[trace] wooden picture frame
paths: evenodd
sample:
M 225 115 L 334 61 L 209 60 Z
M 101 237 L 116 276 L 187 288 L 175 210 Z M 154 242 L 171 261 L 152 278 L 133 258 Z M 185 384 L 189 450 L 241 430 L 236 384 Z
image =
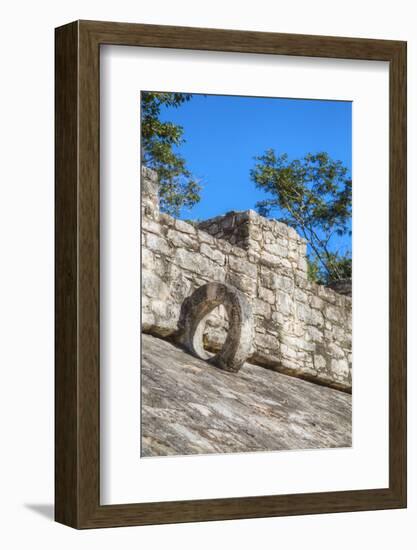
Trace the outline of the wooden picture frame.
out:
M 55 480 L 56 484 L 55 521 L 77 528 L 92 528 L 309 514 L 403 508 L 406 504 L 406 42 L 393 41 L 148 25 L 85 21 L 77 21 L 56 29 L 56 322 Z M 114 505 L 100 505 L 99 490 L 100 485 L 99 450 L 100 441 L 99 268 L 99 66 L 100 46 L 106 44 L 330 58 L 389 61 L 390 98 L 389 141 L 389 463 L 389 488 L 316 493 Z

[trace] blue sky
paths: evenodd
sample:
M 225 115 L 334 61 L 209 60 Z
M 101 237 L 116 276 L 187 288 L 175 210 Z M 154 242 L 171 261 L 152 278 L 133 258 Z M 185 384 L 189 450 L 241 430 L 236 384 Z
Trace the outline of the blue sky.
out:
M 351 170 L 351 102 L 206 95 L 194 95 L 192 99 L 177 108 L 164 108 L 161 112 L 161 118 L 183 126 L 185 142 L 179 150 L 191 172 L 202 181 L 203 188 L 200 202 L 193 209 L 181 211 L 182 219 L 206 219 L 233 210 L 255 209 L 256 202 L 267 197 L 265 193 L 255 188 L 249 174 L 254 164 L 254 156 L 263 154 L 267 148 L 274 148 L 276 153 L 287 153 L 290 158 L 299 158 L 309 152 L 326 151 L 334 160 L 340 160 Z M 350 249 L 350 237 L 345 237 L 334 243 L 337 248 Z

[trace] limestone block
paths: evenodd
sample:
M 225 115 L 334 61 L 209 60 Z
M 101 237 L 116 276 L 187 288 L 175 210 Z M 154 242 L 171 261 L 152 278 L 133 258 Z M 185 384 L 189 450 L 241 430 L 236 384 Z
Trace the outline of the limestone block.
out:
M 209 260 L 205 257 L 182 248 L 178 248 L 175 253 L 174 262 L 176 263 L 181 267 L 192 272 L 203 274 L 207 275 L 210 270 L 210 264 Z
M 250 263 L 258 264 L 260 259 L 260 254 L 250 249 L 250 250 L 247 251 L 247 257 Z
M 295 350 L 299 348 L 300 348 L 300 344 L 301 340 L 295 336 L 287 334 L 281 334 L 280 339 L 281 343 Z
M 197 230 L 197 236 L 200 242 L 201 243 L 205 243 L 211 245 L 217 245 L 218 244 L 216 240 L 213 236 L 206 232 L 201 230 Z
M 292 322 L 292 333 L 297 336 L 300 337 L 306 338 L 306 329 L 308 328 L 305 324 L 294 319 L 294 320 L 290 321 Z
M 292 359 L 297 359 L 297 352 L 292 348 L 284 344 L 281 344 L 280 348 L 283 358 Z
M 154 256 L 151 250 L 147 249 L 148 248 L 143 248 L 141 252 L 142 269 L 148 269 L 149 271 L 153 271 L 154 269 L 155 263 Z
M 264 245 L 264 250 L 267 252 L 276 256 L 283 257 L 287 257 L 288 255 L 288 249 L 285 247 L 281 245 L 276 242 L 273 243 Z
M 296 287 L 294 294 L 295 299 L 300 302 L 305 303 L 309 302 L 308 301 L 308 295 L 303 289 L 297 288 Z
M 260 299 L 256 298 L 253 303 L 253 310 L 254 314 L 262 316 L 265 318 L 270 318 L 271 314 L 271 306 L 267 303 Z
M 325 302 L 320 298 L 317 296 L 313 296 L 315 295 L 311 296 L 311 300 L 310 303 L 311 307 L 316 309 L 323 310 L 325 306 Z
M 315 342 L 322 342 L 323 340 L 323 332 L 314 326 L 310 325 L 306 327 L 306 338 Z
M 180 303 L 189 295 L 193 287 L 191 280 L 185 276 L 185 274 L 175 266 L 172 266 L 170 274 L 169 295 L 170 299 L 176 301 L 174 302 Z
M 316 346 L 314 342 L 305 341 L 307 340 L 300 338 L 302 339 L 298 339 L 298 344 L 297 342 L 298 349 L 307 352 L 313 352 L 316 350 Z
M 323 327 L 324 323 L 324 318 L 322 313 L 318 310 L 310 309 L 310 323 L 315 326 L 320 328 Z
M 263 251 L 261 255 L 261 263 L 264 265 L 272 267 L 276 267 L 283 264 L 283 259 L 268 252 Z M 288 268 L 291 268 L 291 265 L 289 261 L 288 264 Z
M 166 239 L 152 233 L 148 233 L 146 237 L 146 244 L 149 249 L 158 253 L 166 255 L 171 255 L 173 250 L 167 243 Z
M 314 364 L 315 369 L 318 371 L 322 371 L 326 369 L 327 365 L 325 358 L 321 355 L 318 354 L 314 354 L 313 358 Z
M 271 316 L 271 320 L 274 324 L 275 323 L 277 330 L 279 326 L 285 327 L 292 326 L 292 322 L 289 322 L 287 317 L 283 315 L 280 311 L 274 311 Z M 286 329 L 289 330 L 289 328 Z
M 349 364 L 347 360 L 345 359 L 332 359 L 331 364 L 331 370 L 336 376 L 337 377 L 342 378 L 342 379 L 347 377 L 349 373 Z
M 262 239 L 262 232 L 259 227 L 258 227 L 254 225 L 250 225 L 248 231 L 248 235 L 249 239 L 252 239 L 256 241 L 261 241 Z
M 300 257 L 299 256 L 297 265 L 299 270 L 303 271 L 301 272 L 306 272 L 308 267 L 307 265 L 307 261 L 305 257 Z
M 287 293 L 278 291 L 277 294 L 277 310 L 282 314 L 288 316 L 293 314 L 294 308 L 294 303 L 290 296 Z
M 169 289 L 167 284 L 163 280 L 159 278 L 157 274 L 151 271 L 143 270 L 142 273 L 142 290 L 143 294 L 147 296 L 152 298 L 163 299 L 168 299 L 169 295 Z
M 167 301 L 165 300 L 156 299 L 151 301 L 151 310 L 155 315 L 156 317 L 160 317 L 166 320 L 167 316 Z
M 342 316 L 340 310 L 336 307 L 331 306 L 327 306 L 325 309 L 325 317 L 331 321 L 340 323 L 342 320 Z
M 297 318 L 301 321 L 308 323 L 311 319 L 312 310 L 309 307 L 302 303 L 297 303 L 296 306 Z
M 252 297 L 256 296 L 257 287 L 257 283 L 256 279 L 250 278 L 245 275 L 240 273 L 236 273 L 229 271 L 226 276 L 226 282 L 234 286 L 245 293 L 247 296 Z
M 202 243 L 200 249 L 201 253 L 217 263 L 223 266 L 225 263 L 225 257 L 223 253 L 221 251 L 211 247 L 204 243 Z
M 272 231 L 265 230 L 263 233 L 263 242 L 266 244 L 271 244 L 275 242 L 276 242 L 276 238 L 273 233 Z
M 297 274 L 299 278 L 304 279 L 307 281 L 307 268 L 304 272 L 304 270 L 297 269 Z
M 195 236 L 175 230 L 176 229 L 169 229 L 167 233 L 167 238 L 173 246 L 178 247 L 182 247 L 186 248 L 195 252 L 199 250 L 199 243 Z
M 335 358 L 340 359 L 345 357 L 345 354 L 341 347 L 334 343 L 329 343 L 327 347 L 327 351 L 329 355 Z
M 147 332 L 152 331 L 152 329 L 155 325 L 155 318 L 152 312 L 144 310 L 142 311 L 141 324 L 141 329 L 143 332 Z
M 161 232 L 161 227 L 160 223 L 148 217 L 144 216 L 142 219 L 142 231 L 146 231 L 154 233 L 159 235 Z
M 266 333 L 262 334 L 260 333 L 256 333 L 255 343 L 264 351 L 267 350 L 272 354 L 278 354 L 280 347 L 280 343 L 278 337 Z
M 229 266 L 232 270 L 237 272 L 242 273 L 247 276 L 253 278 L 257 278 L 257 267 L 249 262 L 247 261 L 236 258 L 233 256 L 229 256 Z
M 247 241 L 241 241 L 236 244 L 242 248 L 244 248 L 252 251 L 253 252 L 257 252 L 258 254 L 262 252 L 262 248 L 260 244 L 257 241 L 251 240 Z
M 273 304 L 275 304 L 276 298 L 276 293 L 268 289 L 267 289 L 260 286 L 258 288 L 258 295 L 263 301 L 267 302 L 272 305 Z
M 178 219 L 176 219 L 175 222 L 175 228 L 179 231 L 193 235 L 196 235 L 196 228 L 191 224 Z
M 335 303 L 336 299 L 336 293 L 332 290 L 320 285 L 317 285 L 317 290 L 318 296 L 322 298 L 326 301 L 331 303 Z

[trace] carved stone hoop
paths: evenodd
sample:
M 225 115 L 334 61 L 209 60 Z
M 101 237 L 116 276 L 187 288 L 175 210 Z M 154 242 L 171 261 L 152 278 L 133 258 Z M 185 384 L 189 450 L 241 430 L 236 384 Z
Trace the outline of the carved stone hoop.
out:
M 253 334 L 253 319 L 251 306 L 244 294 L 231 285 L 219 283 L 209 283 L 200 287 L 188 298 L 184 301 L 181 314 L 181 322 L 183 330 L 183 343 L 190 353 L 215 365 L 227 371 L 237 372 L 251 353 Z M 223 347 L 216 355 L 211 357 L 204 349 L 202 340 L 204 325 L 201 321 L 215 308 L 220 305 L 224 305 L 227 313 L 229 322 L 229 330 Z

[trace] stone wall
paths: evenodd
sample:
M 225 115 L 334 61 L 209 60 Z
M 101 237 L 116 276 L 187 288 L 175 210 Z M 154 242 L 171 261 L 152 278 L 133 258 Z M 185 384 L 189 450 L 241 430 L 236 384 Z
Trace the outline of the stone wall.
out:
M 157 179 L 153 172 L 143 168 L 142 178 L 142 331 L 174 339 L 178 338 L 178 324 L 182 302 L 197 288 L 209 281 L 226 282 L 244 291 L 252 306 L 254 315 L 254 344 L 250 361 L 289 374 L 348 391 L 351 389 L 351 298 L 307 280 L 306 243 L 293 229 L 281 223 L 261 217 L 253 211 L 234 212 L 200 223 L 198 227 L 159 212 Z M 204 340 L 207 348 L 217 352 L 224 340 L 228 325 L 224 310 L 220 308 L 207 319 Z

